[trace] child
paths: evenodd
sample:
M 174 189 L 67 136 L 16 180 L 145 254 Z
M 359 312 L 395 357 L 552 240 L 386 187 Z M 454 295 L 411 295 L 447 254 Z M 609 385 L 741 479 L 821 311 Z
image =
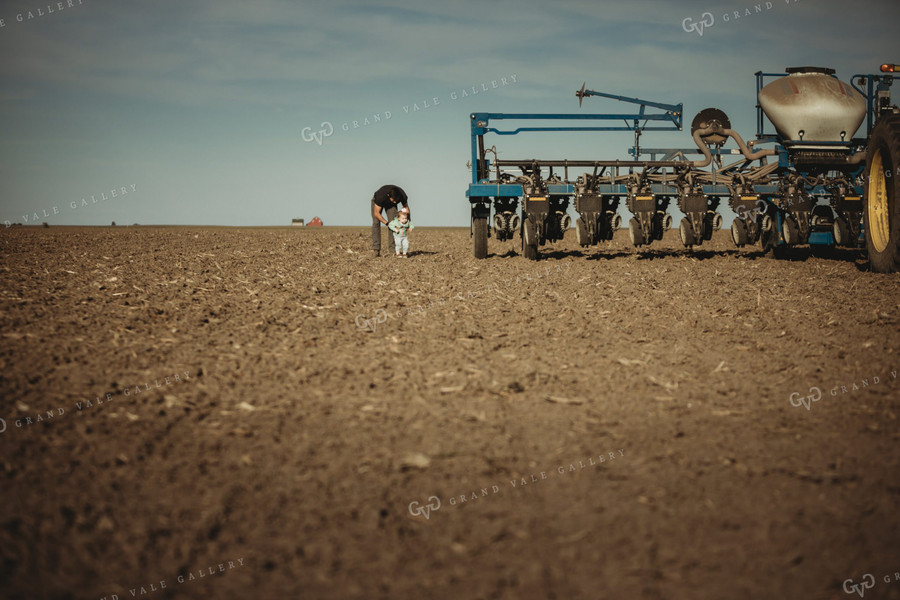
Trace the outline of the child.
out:
M 396 253 L 398 257 L 406 258 L 409 246 L 408 235 L 408 231 L 414 228 L 409 219 L 409 212 L 408 208 L 404 207 L 399 210 L 398 216 L 388 224 L 389 229 L 394 233 L 394 237 Z

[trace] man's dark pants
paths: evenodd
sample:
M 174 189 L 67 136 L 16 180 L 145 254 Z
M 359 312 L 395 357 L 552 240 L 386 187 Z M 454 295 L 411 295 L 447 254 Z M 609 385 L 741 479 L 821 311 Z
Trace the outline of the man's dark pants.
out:
M 398 215 L 398 209 L 396 205 L 383 209 L 374 204 L 374 198 L 371 204 L 372 224 L 372 248 L 375 253 L 379 253 L 381 246 L 381 231 L 382 223 L 373 216 L 376 209 L 385 211 L 387 221 L 389 223 Z M 394 252 L 394 245 L 393 232 L 387 228 L 388 256 Z

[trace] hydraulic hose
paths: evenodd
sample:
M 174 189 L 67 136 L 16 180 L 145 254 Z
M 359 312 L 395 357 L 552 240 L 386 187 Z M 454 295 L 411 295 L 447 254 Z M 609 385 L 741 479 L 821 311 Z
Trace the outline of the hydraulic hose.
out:
M 712 156 L 706 144 L 701 140 L 701 136 L 711 134 L 716 132 L 718 128 L 716 127 L 707 127 L 707 128 L 695 130 L 692 136 L 697 146 L 704 155 L 705 159 L 692 162 L 692 166 L 696 168 L 702 168 L 708 166 L 712 161 Z
M 712 156 L 706 144 L 702 141 L 701 137 L 709 134 L 716 133 L 733 138 L 739 147 L 744 157 L 748 160 L 757 160 L 767 156 L 771 156 L 776 154 L 775 149 L 767 149 L 751 152 L 739 134 L 735 131 L 731 129 L 723 129 L 716 126 L 713 126 L 702 129 L 695 130 L 692 136 L 697 146 L 705 156 L 704 160 L 693 161 L 692 165 L 697 168 L 702 168 L 708 166 L 712 161 Z
M 847 160 L 847 164 L 856 165 L 865 160 L 867 154 L 866 151 L 861 151 L 849 156 Z
M 741 137 L 736 131 L 729 129 L 722 129 L 720 133 L 733 138 L 738 145 L 745 158 L 749 160 L 757 160 L 765 156 L 771 156 L 776 154 L 776 149 L 767 149 L 759 150 L 755 152 L 751 152 Z

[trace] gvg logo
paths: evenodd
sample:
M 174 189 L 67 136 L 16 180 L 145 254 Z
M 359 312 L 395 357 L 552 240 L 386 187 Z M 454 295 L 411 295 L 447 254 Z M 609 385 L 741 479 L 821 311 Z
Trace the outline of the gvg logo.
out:
M 377 309 L 374 316 L 371 318 L 366 318 L 366 316 L 361 314 L 356 316 L 355 322 L 358 328 L 375 332 L 378 324 L 386 322 L 388 316 L 386 311 L 383 309 Z
M 694 22 L 691 17 L 688 17 L 683 20 L 682 25 L 685 32 L 689 33 L 695 30 L 701 37 L 703 34 L 704 28 L 713 26 L 715 21 L 712 13 L 708 12 L 704 12 L 701 16 L 700 21 Z
M 865 574 L 860 583 L 854 583 L 852 579 L 848 579 L 843 582 L 843 591 L 848 594 L 858 593 L 861 598 L 863 598 L 866 590 L 874 587 L 875 583 L 875 577 L 870 574 Z
M 409 504 L 408 509 L 412 516 L 416 516 L 420 515 L 424 516 L 426 520 L 430 518 L 430 512 L 439 510 L 441 506 L 441 500 L 436 496 L 432 496 L 428 498 L 429 504 L 422 506 L 419 505 L 418 501 L 414 501 Z
M 811 407 L 811 402 L 818 402 L 822 397 L 822 392 L 820 388 L 814 386 L 809 389 L 810 395 L 801 398 L 799 393 L 795 392 L 790 395 L 789 400 L 792 406 L 797 407 L 803 406 L 809 411 Z
M 318 145 L 322 145 L 325 137 L 330 137 L 334 132 L 334 128 L 331 122 L 325 121 L 320 124 L 320 129 L 317 131 L 313 131 L 311 127 L 304 127 L 301 132 L 302 139 L 307 142 L 316 141 Z
M 756 216 L 766 214 L 768 206 L 764 200 L 758 198 L 756 207 L 748 210 L 745 206 L 739 205 L 735 210 L 736 217 L 740 220 L 755 219 Z
M 830 395 L 836 397 L 840 395 L 862 390 L 868 387 L 878 385 L 883 381 L 876 375 L 862 379 L 858 382 L 853 382 L 848 385 L 836 385 L 830 389 Z M 809 387 L 809 395 L 802 397 L 800 393 L 796 392 L 792 393 L 789 397 L 790 404 L 795 407 L 804 406 L 807 410 L 811 410 L 811 403 L 821 401 L 823 394 L 822 389 L 817 386 Z M 886 378 L 888 383 L 897 379 L 898 375 L 898 369 L 890 370 L 890 378 Z

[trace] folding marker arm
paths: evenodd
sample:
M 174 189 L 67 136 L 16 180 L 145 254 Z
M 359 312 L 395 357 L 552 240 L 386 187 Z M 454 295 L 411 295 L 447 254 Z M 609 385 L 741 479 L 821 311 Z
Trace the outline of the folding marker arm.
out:
M 583 84 L 580 90 L 576 91 L 576 95 L 579 99 L 579 106 L 580 108 L 584 97 L 595 96 L 608 98 L 641 105 L 640 114 L 644 115 L 647 106 L 660 109 L 667 112 L 662 115 L 650 115 L 646 117 L 656 120 L 670 120 L 677 125 L 677 129 L 681 131 L 683 111 L 683 104 L 671 104 L 663 103 L 636 98 L 599 92 L 585 89 L 585 84 Z

